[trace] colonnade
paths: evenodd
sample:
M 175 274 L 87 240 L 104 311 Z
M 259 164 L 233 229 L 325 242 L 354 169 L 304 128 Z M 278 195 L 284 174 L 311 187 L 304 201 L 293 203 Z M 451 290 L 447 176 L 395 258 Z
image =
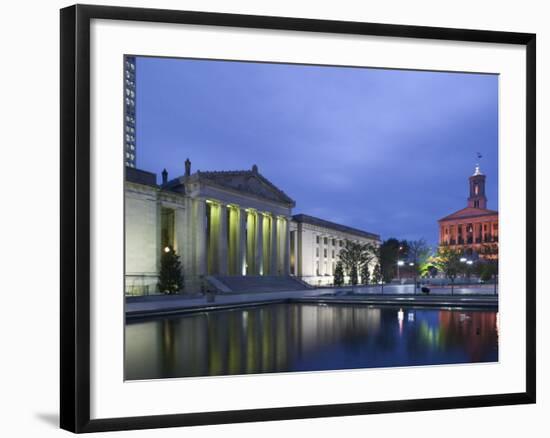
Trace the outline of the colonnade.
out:
M 194 231 L 196 270 L 197 274 L 220 275 L 290 275 L 290 240 L 289 217 L 279 216 L 268 212 L 242 208 L 238 205 L 226 204 L 214 201 L 195 199 L 193 211 Z
M 446 224 L 440 226 L 440 242 L 453 245 L 464 244 L 472 244 L 489 243 L 498 239 L 498 221 L 482 221 L 476 222 L 472 221 L 472 222 Z M 462 227 L 462 233 L 459 233 L 459 227 Z M 472 242 L 468 242 L 468 238 L 472 237 Z M 487 230 L 484 230 L 484 225 L 487 225 Z M 463 238 L 461 243 L 459 238 Z M 469 231 L 470 227 L 472 231 Z

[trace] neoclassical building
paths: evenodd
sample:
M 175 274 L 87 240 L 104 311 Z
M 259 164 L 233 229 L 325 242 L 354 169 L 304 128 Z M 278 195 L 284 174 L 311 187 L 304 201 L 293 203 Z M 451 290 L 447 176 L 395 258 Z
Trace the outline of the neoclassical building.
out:
M 339 255 L 347 240 L 363 244 L 380 244 L 380 235 L 371 233 L 304 214 L 293 215 L 290 225 L 291 235 L 291 274 L 296 276 L 312 285 L 326 285 L 333 284 L 334 272 Z M 375 263 L 373 260 L 370 269 L 371 273 Z
M 465 255 L 477 254 L 483 257 L 494 257 L 498 255 L 498 211 L 487 209 L 487 198 L 485 192 L 486 175 L 482 174 L 478 164 L 473 174 L 469 178 L 469 194 L 466 207 L 451 214 L 439 220 L 439 245 L 463 251 Z M 488 248 L 492 249 L 492 254 L 484 255 Z
M 378 235 L 304 215 L 291 216 L 296 202 L 261 174 L 255 164 L 250 170 L 236 171 L 191 172 L 191 162 L 187 159 L 183 176 L 170 180 L 165 170 L 159 186 L 156 174 L 126 166 L 125 196 L 125 288 L 128 295 L 141 295 L 155 292 L 159 274 L 161 251 L 174 250 L 181 258 L 186 291 L 199 291 L 206 281 L 218 290 L 229 291 L 239 278 L 272 279 L 286 277 L 316 285 L 332 283 L 334 268 L 338 253 L 345 239 L 368 242 L 379 242 Z M 262 282 L 256 286 L 261 291 Z M 281 283 L 281 289 L 288 285 Z

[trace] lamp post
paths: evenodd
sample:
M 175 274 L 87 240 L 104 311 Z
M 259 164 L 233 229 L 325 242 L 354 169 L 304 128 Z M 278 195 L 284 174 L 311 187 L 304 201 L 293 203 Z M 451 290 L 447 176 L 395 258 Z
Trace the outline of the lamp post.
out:
M 414 295 L 416 295 L 417 285 L 416 277 L 417 279 L 416 271 L 414 274 L 414 280 L 413 289 Z M 414 267 L 414 262 L 409 262 L 409 266 L 412 267 Z
M 397 263 L 397 270 L 398 278 L 399 282 L 401 282 L 400 275 L 400 267 L 404 265 L 404 261 L 400 260 L 398 260 Z

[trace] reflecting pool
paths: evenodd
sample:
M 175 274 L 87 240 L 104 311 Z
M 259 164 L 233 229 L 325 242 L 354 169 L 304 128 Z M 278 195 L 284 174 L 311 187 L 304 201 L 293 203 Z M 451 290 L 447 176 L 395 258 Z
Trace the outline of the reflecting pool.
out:
M 181 377 L 305 371 L 483 362 L 498 361 L 498 313 L 490 310 L 461 310 L 379 307 L 359 305 L 291 304 L 273 304 L 243 309 L 205 312 L 176 317 L 127 323 L 125 334 L 125 375 L 127 380 Z

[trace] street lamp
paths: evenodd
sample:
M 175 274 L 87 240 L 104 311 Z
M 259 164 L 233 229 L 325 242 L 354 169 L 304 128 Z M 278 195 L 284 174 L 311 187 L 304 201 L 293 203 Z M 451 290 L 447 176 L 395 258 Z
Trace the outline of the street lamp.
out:
M 400 267 L 404 265 L 404 261 L 400 260 L 398 260 L 397 263 L 397 271 L 399 284 L 401 282 L 400 275 Z

